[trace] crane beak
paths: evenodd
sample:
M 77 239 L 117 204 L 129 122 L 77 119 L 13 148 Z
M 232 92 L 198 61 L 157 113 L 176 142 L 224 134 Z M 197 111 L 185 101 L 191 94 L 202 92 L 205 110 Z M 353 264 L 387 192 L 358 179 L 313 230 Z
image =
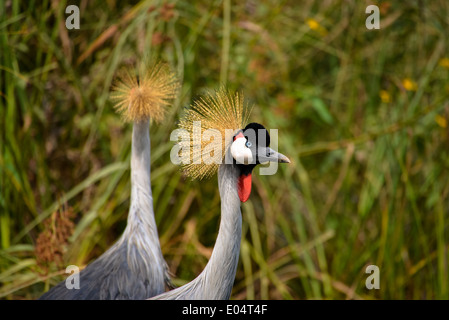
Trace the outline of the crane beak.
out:
M 264 150 L 260 150 L 258 156 L 258 161 L 261 163 L 270 162 L 287 163 L 291 163 L 290 159 L 284 155 L 268 147 L 263 149 L 266 149 Z

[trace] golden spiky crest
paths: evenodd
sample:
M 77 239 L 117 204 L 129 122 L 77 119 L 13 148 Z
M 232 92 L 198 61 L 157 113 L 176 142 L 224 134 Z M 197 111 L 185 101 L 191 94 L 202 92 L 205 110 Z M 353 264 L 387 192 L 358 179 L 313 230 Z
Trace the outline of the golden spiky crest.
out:
M 225 87 L 220 87 L 218 90 L 210 91 L 204 96 L 194 101 L 190 108 L 186 110 L 184 117 L 179 121 L 179 128 L 186 130 L 188 137 L 184 136 L 178 144 L 182 150 L 189 150 L 190 155 L 190 160 L 189 164 L 182 164 L 183 173 L 194 179 L 200 179 L 207 178 L 214 174 L 218 169 L 224 158 L 232 140 L 225 135 L 231 133 L 238 129 L 243 129 L 248 121 L 251 112 L 251 108 L 244 100 L 243 94 L 238 92 L 232 93 L 228 91 Z M 213 136 L 205 138 L 203 134 L 207 129 L 220 135 L 221 139 L 217 139 Z M 212 151 L 221 149 L 221 155 Z M 208 162 L 203 160 L 208 157 Z M 200 130 L 198 124 L 202 125 Z
M 159 123 L 164 119 L 167 107 L 176 94 L 179 84 L 178 80 L 167 64 L 160 62 L 152 66 L 145 65 L 141 67 L 135 72 L 134 68 L 127 68 L 120 71 L 116 79 L 112 89 L 111 98 L 115 103 L 114 107 L 116 111 L 122 115 L 122 117 L 126 122 L 133 121 L 139 122 L 144 120 L 151 119 Z

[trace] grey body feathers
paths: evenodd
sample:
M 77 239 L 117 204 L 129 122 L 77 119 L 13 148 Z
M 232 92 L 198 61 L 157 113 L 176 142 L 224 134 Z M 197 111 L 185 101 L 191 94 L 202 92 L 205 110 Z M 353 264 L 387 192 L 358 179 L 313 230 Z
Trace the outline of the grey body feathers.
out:
M 134 123 L 133 130 L 131 164 L 131 199 L 127 227 L 119 240 L 107 251 L 80 272 L 80 289 L 68 289 L 64 280 L 39 298 L 41 299 L 145 299 L 164 292 L 166 286 L 171 287 L 170 279 L 167 265 L 162 255 L 154 215 L 150 176 L 150 141 L 148 129 L 149 121 Z
M 65 281 L 60 282 L 59 284 L 44 294 L 40 299 L 51 300 L 112 300 L 135 299 L 145 299 L 165 291 L 164 281 L 159 281 L 154 278 L 154 273 L 142 272 L 138 270 L 145 270 L 146 266 L 137 264 L 132 268 L 127 260 L 128 254 L 138 249 L 134 247 L 129 249 L 127 243 L 117 243 L 106 252 L 80 272 L 80 289 L 67 289 Z M 165 273 L 163 266 L 159 272 Z M 167 279 L 169 282 L 168 274 Z

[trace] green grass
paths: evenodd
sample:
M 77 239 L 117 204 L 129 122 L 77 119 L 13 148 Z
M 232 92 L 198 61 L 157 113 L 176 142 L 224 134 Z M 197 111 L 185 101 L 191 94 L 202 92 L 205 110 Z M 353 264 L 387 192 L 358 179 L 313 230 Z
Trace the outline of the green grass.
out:
M 76 225 L 65 254 L 65 263 L 83 266 L 100 255 L 117 240 L 125 226 L 130 194 L 129 172 L 131 125 L 122 123 L 109 100 L 112 78 L 123 64 L 140 62 L 146 56 L 168 61 L 182 78 L 182 89 L 163 125 L 151 124 L 153 196 L 162 249 L 178 286 L 191 280 L 203 270 L 215 242 L 219 219 L 219 197 L 216 178 L 200 182 L 183 179 L 178 167 L 170 163 L 171 133 L 185 106 L 206 89 L 218 87 L 221 83 L 244 92 L 247 99 L 255 105 L 251 120 L 279 130 L 278 150 L 291 158 L 293 164 L 281 166 L 275 176 L 254 175 L 251 199 L 242 205 L 243 229 L 241 256 L 232 296 L 236 299 L 449 299 L 448 239 L 449 229 L 449 52 L 448 48 L 449 6 L 446 1 L 378 1 L 381 11 L 381 30 L 366 30 L 364 1 L 229 1 L 175 1 L 174 15 L 162 15 L 164 1 L 134 1 L 132 5 L 114 1 L 81 1 L 81 30 L 65 29 L 65 1 L 0 2 L 0 297 L 4 299 L 34 299 L 63 278 L 64 270 L 53 263 L 47 276 L 42 274 L 33 249 L 46 218 L 65 203 L 74 208 Z M 380 267 L 380 290 L 365 289 L 365 268 L 372 263 Z

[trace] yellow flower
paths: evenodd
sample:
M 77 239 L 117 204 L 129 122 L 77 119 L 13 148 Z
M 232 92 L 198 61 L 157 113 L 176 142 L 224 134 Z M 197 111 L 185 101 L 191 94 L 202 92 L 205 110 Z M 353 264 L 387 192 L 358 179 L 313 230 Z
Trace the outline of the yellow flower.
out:
M 416 82 L 415 82 L 409 78 L 404 78 L 402 82 L 403 87 L 408 91 L 415 91 L 417 90 L 417 86 Z
M 312 18 L 308 18 L 306 21 L 310 29 L 316 31 L 321 35 L 324 36 L 327 34 L 327 30 L 316 20 Z
M 310 29 L 314 30 L 318 30 L 320 28 L 320 24 L 315 20 L 310 18 L 308 19 L 307 20 L 307 24 L 309 25 Z
M 445 57 L 445 58 L 440 59 L 439 64 L 441 66 L 447 69 L 449 69 L 449 58 Z
M 445 128 L 447 127 L 447 122 L 446 118 L 445 118 L 442 116 L 437 114 L 435 117 L 435 121 L 440 127 Z
M 381 90 L 379 94 L 380 97 L 383 103 L 390 103 L 391 101 L 391 97 L 387 90 Z

